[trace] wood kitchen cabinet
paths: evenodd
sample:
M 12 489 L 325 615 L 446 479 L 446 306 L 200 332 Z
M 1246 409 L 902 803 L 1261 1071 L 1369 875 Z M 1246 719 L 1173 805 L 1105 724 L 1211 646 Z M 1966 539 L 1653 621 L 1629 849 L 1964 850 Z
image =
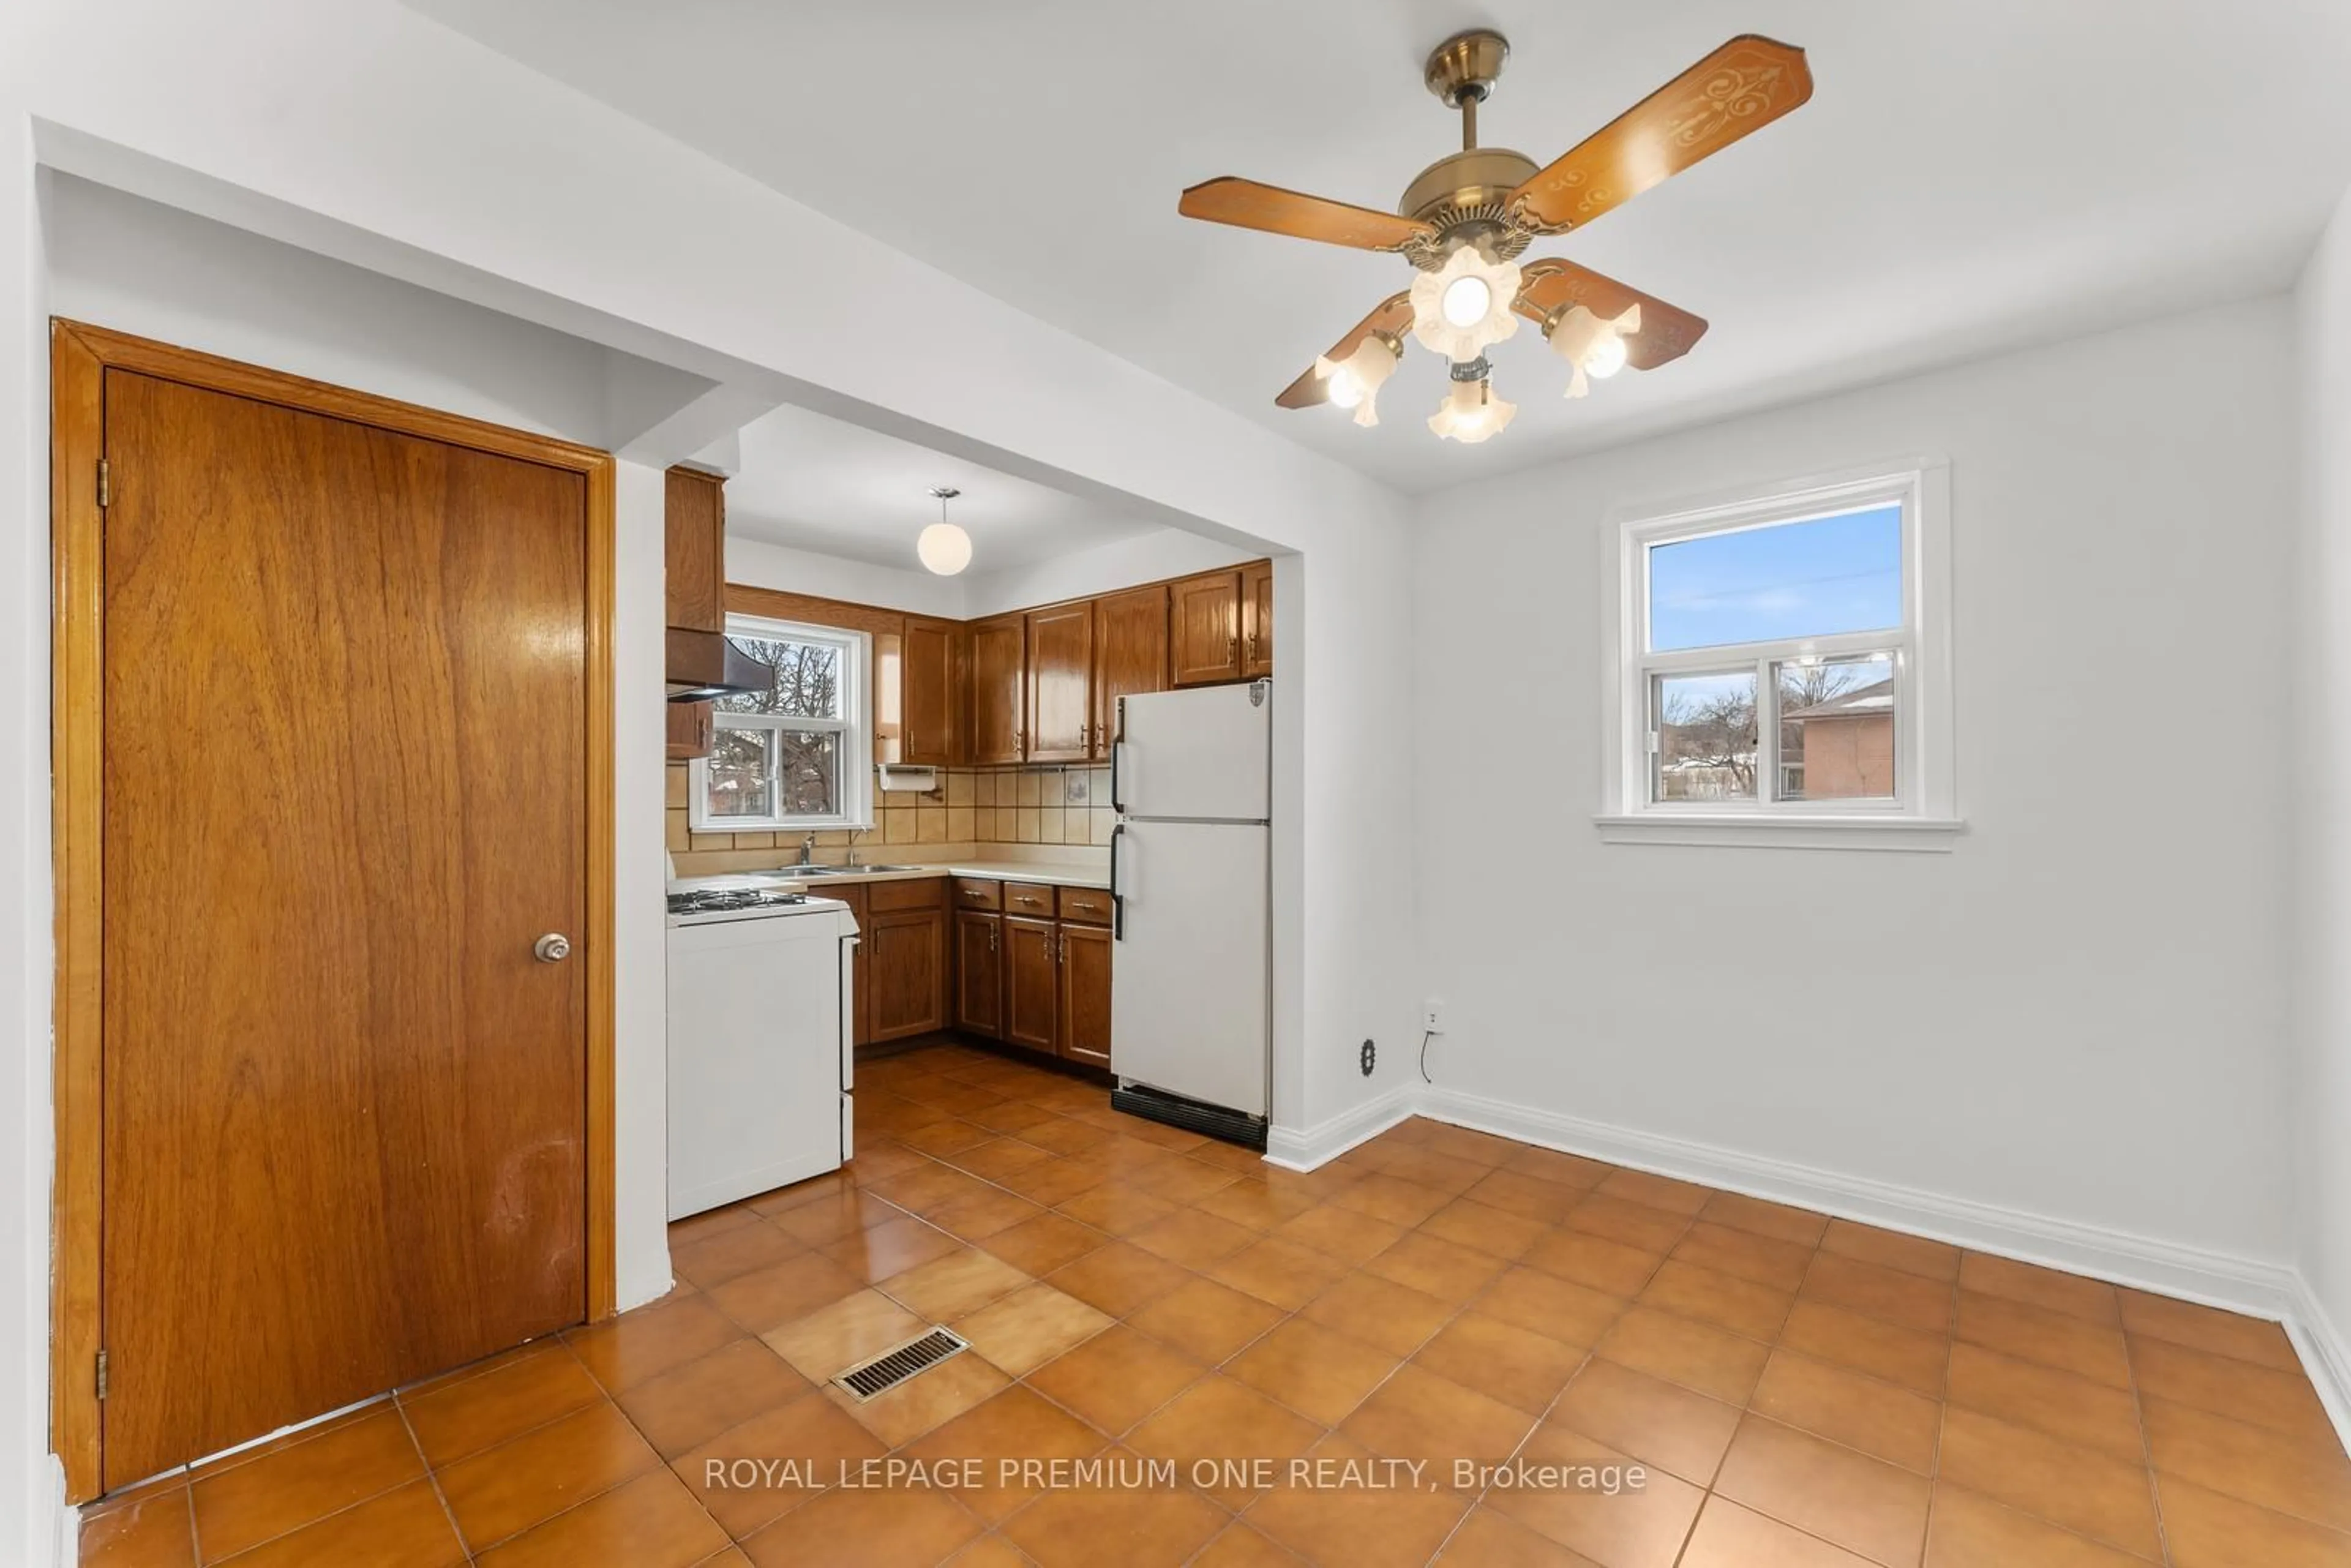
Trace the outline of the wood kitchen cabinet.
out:
M 1026 617 L 1026 695 L 1028 717 L 1025 756 L 1029 762 L 1081 761 L 1088 759 L 1093 720 L 1092 687 L 1095 615 L 1092 601 L 1029 612 Z
M 1271 561 L 1259 561 L 1242 568 L 1240 591 L 1241 678 L 1249 681 L 1270 675 L 1272 668 L 1273 579 Z
M 1167 689 L 1168 674 L 1169 591 L 1165 585 L 1155 585 L 1104 597 L 1094 601 L 1094 670 L 1092 695 L 1094 716 L 1088 757 L 1096 761 L 1106 758 L 1116 733 L 1118 698 Z
M 867 976 L 863 1009 L 870 1019 L 869 1039 L 877 1044 L 945 1029 L 947 1011 L 947 914 L 944 904 L 945 879 L 931 878 L 899 882 L 877 882 L 864 886 L 869 916 L 865 921 L 861 956 Z
M 1107 927 L 1064 921 L 1059 926 L 1060 989 L 1058 1017 L 1059 1053 L 1067 1059 L 1105 1068 L 1110 1066 L 1112 934 Z
M 1025 616 L 1013 614 L 975 623 L 969 628 L 970 701 L 968 759 L 975 764 L 1018 763 L 1024 758 Z
M 986 1039 L 1002 1038 L 1003 994 L 1002 917 L 996 913 L 958 909 L 955 914 L 956 961 L 954 1015 L 955 1028 Z
M 1049 1054 L 1057 1053 L 1059 990 L 1058 925 L 1053 920 L 1008 915 L 1002 918 L 1003 985 L 1002 1037 L 1006 1041 Z
M 701 632 L 723 632 L 725 613 L 724 538 L 725 523 L 723 478 L 694 470 L 673 467 L 665 476 L 665 616 L 668 626 Z M 666 757 L 673 760 L 706 757 L 712 749 L 714 732 L 712 703 L 670 704 L 667 714 Z
M 1179 687 L 1239 680 L 1242 670 L 1239 628 L 1243 575 L 1238 569 L 1188 577 L 1171 585 L 1169 627 L 1172 685 Z
M 955 623 L 910 616 L 905 622 L 902 646 L 902 731 L 901 762 L 944 767 L 956 761 L 956 722 L 958 713 Z

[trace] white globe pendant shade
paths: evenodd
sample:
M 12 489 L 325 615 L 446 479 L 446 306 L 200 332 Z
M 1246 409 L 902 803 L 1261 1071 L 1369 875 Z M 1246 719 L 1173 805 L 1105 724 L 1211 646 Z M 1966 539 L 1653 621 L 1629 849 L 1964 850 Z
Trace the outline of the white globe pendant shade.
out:
M 973 543 L 967 533 L 957 525 L 943 521 L 927 526 L 918 537 L 916 550 L 922 565 L 935 575 L 953 576 L 964 570 L 973 557 Z

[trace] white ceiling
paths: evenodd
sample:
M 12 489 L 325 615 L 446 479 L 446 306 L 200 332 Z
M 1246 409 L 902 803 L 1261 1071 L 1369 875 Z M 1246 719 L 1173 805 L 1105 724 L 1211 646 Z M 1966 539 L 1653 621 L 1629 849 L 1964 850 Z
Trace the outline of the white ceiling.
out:
M 1069 494 L 788 404 L 761 417 L 740 432 L 739 468 L 726 485 L 727 528 L 732 535 L 902 570 L 916 570 L 915 541 L 924 528 L 939 519 L 939 503 L 926 492 L 935 485 L 955 486 L 965 493 L 949 503 L 948 517 L 974 538 L 973 573 L 1029 566 L 1157 528 L 1153 522 L 1111 515 Z
M 1089 0 L 873 0 L 852 5 L 706 0 L 412 0 L 418 7 L 729 162 L 797 199 L 1208 397 L 1415 491 L 1731 411 L 2190 305 L 2284 287 L 2351 172 L 2351 7 L 2334 0 L 2253 0 L 2222 8 L 2187 0 L 1707 0 L 1564 5 L 1554 0 L 1217 0 L 1143 5 Z M 1332 409 L 1283 413 L 1270 400 L 1315 354 L 1411 275 L 1402 260 L 1187 222 L 1174 212 L 1183 186 L 1228 172 L 1386 208 L 1418 169 L 1458 145 L 1455 120 L 1419 82 L 1426 48 L 1466 25 L 1500 26 L 1515 51 L 1483 120 L 1484 139 L 1547 161 L 1734 33 L 1762 32 L 1807 47 L 1817 87 L 1812 104 L 1573 235 L 1540 244 L 1710 319 L 1713 330 L 1686 360 L 1565 402 L 1557 365 L 1527 333 L 1495 350 L 1497 392 L 1520 404 L 1515 427 L 1478 449 L 1437 442 L 1421 423 L 1443 388 L 1439 363 L 1416 348 L 1381 400 L 1386 422 L 1366 433 Z

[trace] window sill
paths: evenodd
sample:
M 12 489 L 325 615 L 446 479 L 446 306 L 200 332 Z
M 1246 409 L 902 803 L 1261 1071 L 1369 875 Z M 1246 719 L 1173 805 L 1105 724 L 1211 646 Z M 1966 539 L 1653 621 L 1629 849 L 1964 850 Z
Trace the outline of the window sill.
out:
M 1963 820 L 1884 815 L 1814 816 L 1658 813 L 1636 815 L 1600 815 L 1593 820 L 1604 842 L 1750 848 L 1949 852 L 1966 827 Z

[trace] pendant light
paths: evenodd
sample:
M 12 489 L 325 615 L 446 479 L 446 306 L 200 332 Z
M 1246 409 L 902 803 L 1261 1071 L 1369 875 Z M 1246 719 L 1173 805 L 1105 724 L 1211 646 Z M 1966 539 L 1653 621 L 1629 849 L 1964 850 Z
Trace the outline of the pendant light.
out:
M 916 552 L 923 566 L 935 574 L 950 577 L 963 571 L 973 557 L 973 545 L 969 535 L 961 528 L 946 519 L 946 503 L 961 494 L 958 488 L 947 486 L 934 486 L 927 492 L 940 502 L 940 520 L 925 528 L 917 538 Z

